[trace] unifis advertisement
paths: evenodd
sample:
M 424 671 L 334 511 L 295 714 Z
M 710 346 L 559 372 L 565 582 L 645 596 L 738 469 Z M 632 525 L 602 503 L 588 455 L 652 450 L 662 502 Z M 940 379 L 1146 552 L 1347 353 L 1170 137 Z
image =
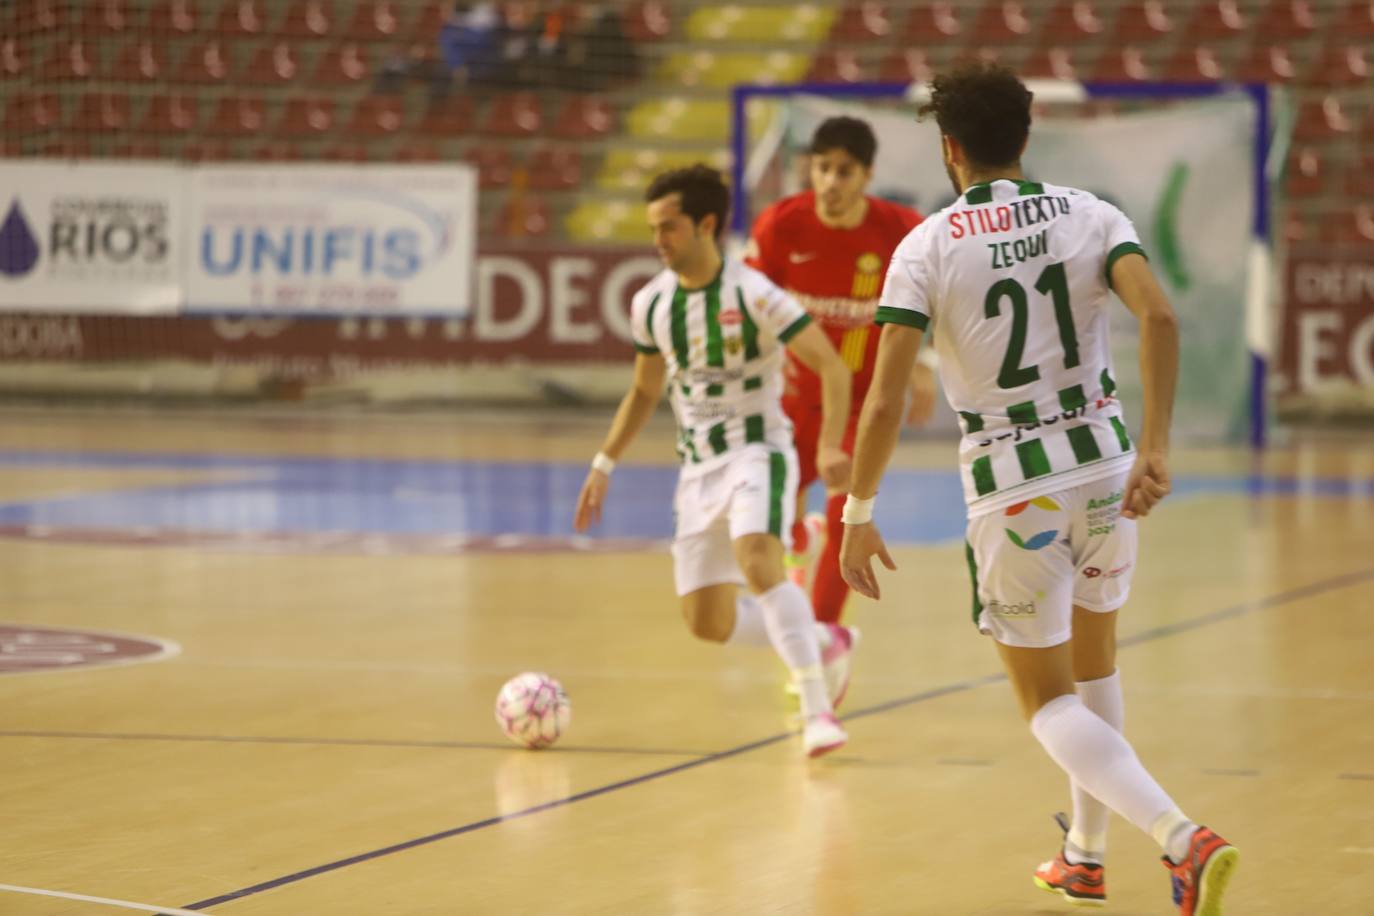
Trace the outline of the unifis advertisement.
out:
M 474 278 L 476 194 L 475 170 L 460 166 L 228 165 L 190 170 L 185 269 L 185 312 L 190 313 L 429 315 L 464 315 L 470 311 Z
M 0 311 L 59 312 L 153 315 L 177 313 L 182 305 L 182 260 L 185 171 L 175 165 L 101 164 L 4 161 L 0 167 Z

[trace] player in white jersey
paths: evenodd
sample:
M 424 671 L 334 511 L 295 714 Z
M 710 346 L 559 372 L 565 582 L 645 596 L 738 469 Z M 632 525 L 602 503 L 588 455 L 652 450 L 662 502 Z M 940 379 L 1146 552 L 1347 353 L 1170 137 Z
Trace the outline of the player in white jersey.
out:
M 665 268 L 632 298 L 631 323 L 636 353 L 634 379 L 579 495 L 574 524 L 582 532 L 599 519 L 615 462 L 653 413 L 667 381 L 678 426 L 678 452 L 682 465 L 674 502 L 676 525 L 673 553 L 676 588 L 686 622 L 694 635 L 708 641 L 773 647 L 791 671 L 802 701 L 804 750 L 813 758 L 842 746 L 848 740 L 833 711 L 847 687 L 853 631 L 837 625 L 816 623 L 806 594 L 785 576 L 783 558 L 792 527 L 798 471 L 791 426 L 781 409 L 783 346 L 822 377 L 824 412 L 816 463 L 827 485 L 847 485 L 849 460 L 840 447 L 848 418 L 850 373 L 822 331 L 812 324 L 803 307 L 755 269 L 721 255 L 718 241 L 728 213 L 729 192 L 717 171 L 700 165 L 658 175 L 646 192 L 648 222 Z
M 907 379 L 925 329 L 936 322 L 941 381 L 964 426 L 959 460 L 969 513 L 967 554 L 974 587 L 974 622 L 994 638 L 1032 732 L 1072 781 L 1073 814 L 1060 855 L 1035 871 L 1035 884 L 1085 905 L 1105 904 L 1104 859 L 1109 808 L 1152 835 L 1163 849 L 1182 916 L 1215 916 L 1238 855 L 1233 846 L 1187 818 L 1142 765 L 1121 732 L 1123 703 L 1115 661 L 1116 614 L 1127 596 L 1136 553 L 1136 525 L 1169 491 L 1167 448 L 1178 355 L 1178 330 L 1172 309 L 1153 276 L 1132 225 L 1118 209 L 1085 192 L 1026 180 L 1019 163 L 1029 136 L 1031 92 L 1004 68 L 974 65 L 935 79 L 929 106 L 941 130 L 945 161 L 960 198 L 911 232 L 894 253 L 876 320 L 884 325 L 875 376 L 860 422 L 840 565 L 853 588 L 872 598 L 880 595 L 871 557 L 896 569 L 871 518 L 873 500 L 897 439 Z M 1139 443 L 1130 441 L 1116 398 L 1107 338 L 1107 309 L 1112 288 L 1140 322 L 1144 421 Z

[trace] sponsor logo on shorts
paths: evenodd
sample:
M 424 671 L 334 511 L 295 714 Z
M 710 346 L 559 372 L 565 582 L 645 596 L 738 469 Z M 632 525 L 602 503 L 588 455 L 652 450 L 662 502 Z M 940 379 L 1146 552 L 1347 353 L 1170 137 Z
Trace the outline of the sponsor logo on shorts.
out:
M 1021 549 L 1035 551 L 1040 550 L 1054 542 L 1060 532 L 1058 528 L 1045 530 L 1024 538 L 1017 532 L 1008 527 L 1003 530 L 1011 542 Z M 1008 518 L 1022 515 L 1029 508 L 1035 508 L 1047 512 L 1062 512 L 1061 506 L 1048 496 L 1039 496 L 1027 501 L 1008 506 L 1004 514 Z
M 1082 571 L 1085 577 L 1090 579 L 1099 577 L 1103 574 L 1101 569 L 1097 567 L 1087 567 Z
M 1108 570 L 1106 574 L 1106 578 L 1113 579 L 1125 573 L 1131 568 L 1132 564 L 1129 562 L 1118 567 Z
M 1037 605 L 1033 599 L 1025 602 L 1013 603 L 1002 602 L 994 599 L 987 603 L 986 610 L 993 615 L 1003 617 L 1032 617 L 1037 615 Z
M 1120 505 L 1123 495 L 1123 491 L 1118 490 L 1101 499 L 1089 499 L 1087 506 L 1088 537 L 1105 536 L 1113 532 L 1120 513 Z

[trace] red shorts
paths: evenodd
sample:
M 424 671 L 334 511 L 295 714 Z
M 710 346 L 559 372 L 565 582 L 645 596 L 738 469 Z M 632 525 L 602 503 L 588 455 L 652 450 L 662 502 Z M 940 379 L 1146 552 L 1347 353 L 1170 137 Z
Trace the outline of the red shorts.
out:
M 785 398 L 782 407 L 794 426 L 794 441 L 799 461 L 799 491 L 807 488 L 819 478 L 816 463 L 816 455 L 823 413 L 820 405 Z M 842 444 L 844 452 L 852 457 L 854 452 L 859 416 L 862 406 L 861 402 L 852 405 Z

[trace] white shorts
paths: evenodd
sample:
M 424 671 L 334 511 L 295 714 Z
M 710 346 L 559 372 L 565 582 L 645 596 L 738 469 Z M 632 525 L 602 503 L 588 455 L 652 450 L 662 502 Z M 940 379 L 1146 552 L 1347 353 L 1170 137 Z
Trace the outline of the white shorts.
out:
M 1058 645 L 1070 639 L 1073 605 L 1097 612 L 1117 611 L 1127 600 L 1137 552 L 1136 521 L 1118 517 L 1127 474 L 1123 472 L 1056 493 L 1039 496 L 968 520 L 966 550 L 974 588 L 973 617 L 980 630 L 1008 646 L 1040 648 Z
M 676 589 L 679 597 L 716 583 L 745 584 L 733 551 L 733 541 L 748 534 L 773 534 L 789 547 L 795 510 L 798 469 L 795 451 L 764 444 L 749 445 L 725 463 L 702 474 L 679 479 L 674 500 L 676 528 L 672 549 Z

